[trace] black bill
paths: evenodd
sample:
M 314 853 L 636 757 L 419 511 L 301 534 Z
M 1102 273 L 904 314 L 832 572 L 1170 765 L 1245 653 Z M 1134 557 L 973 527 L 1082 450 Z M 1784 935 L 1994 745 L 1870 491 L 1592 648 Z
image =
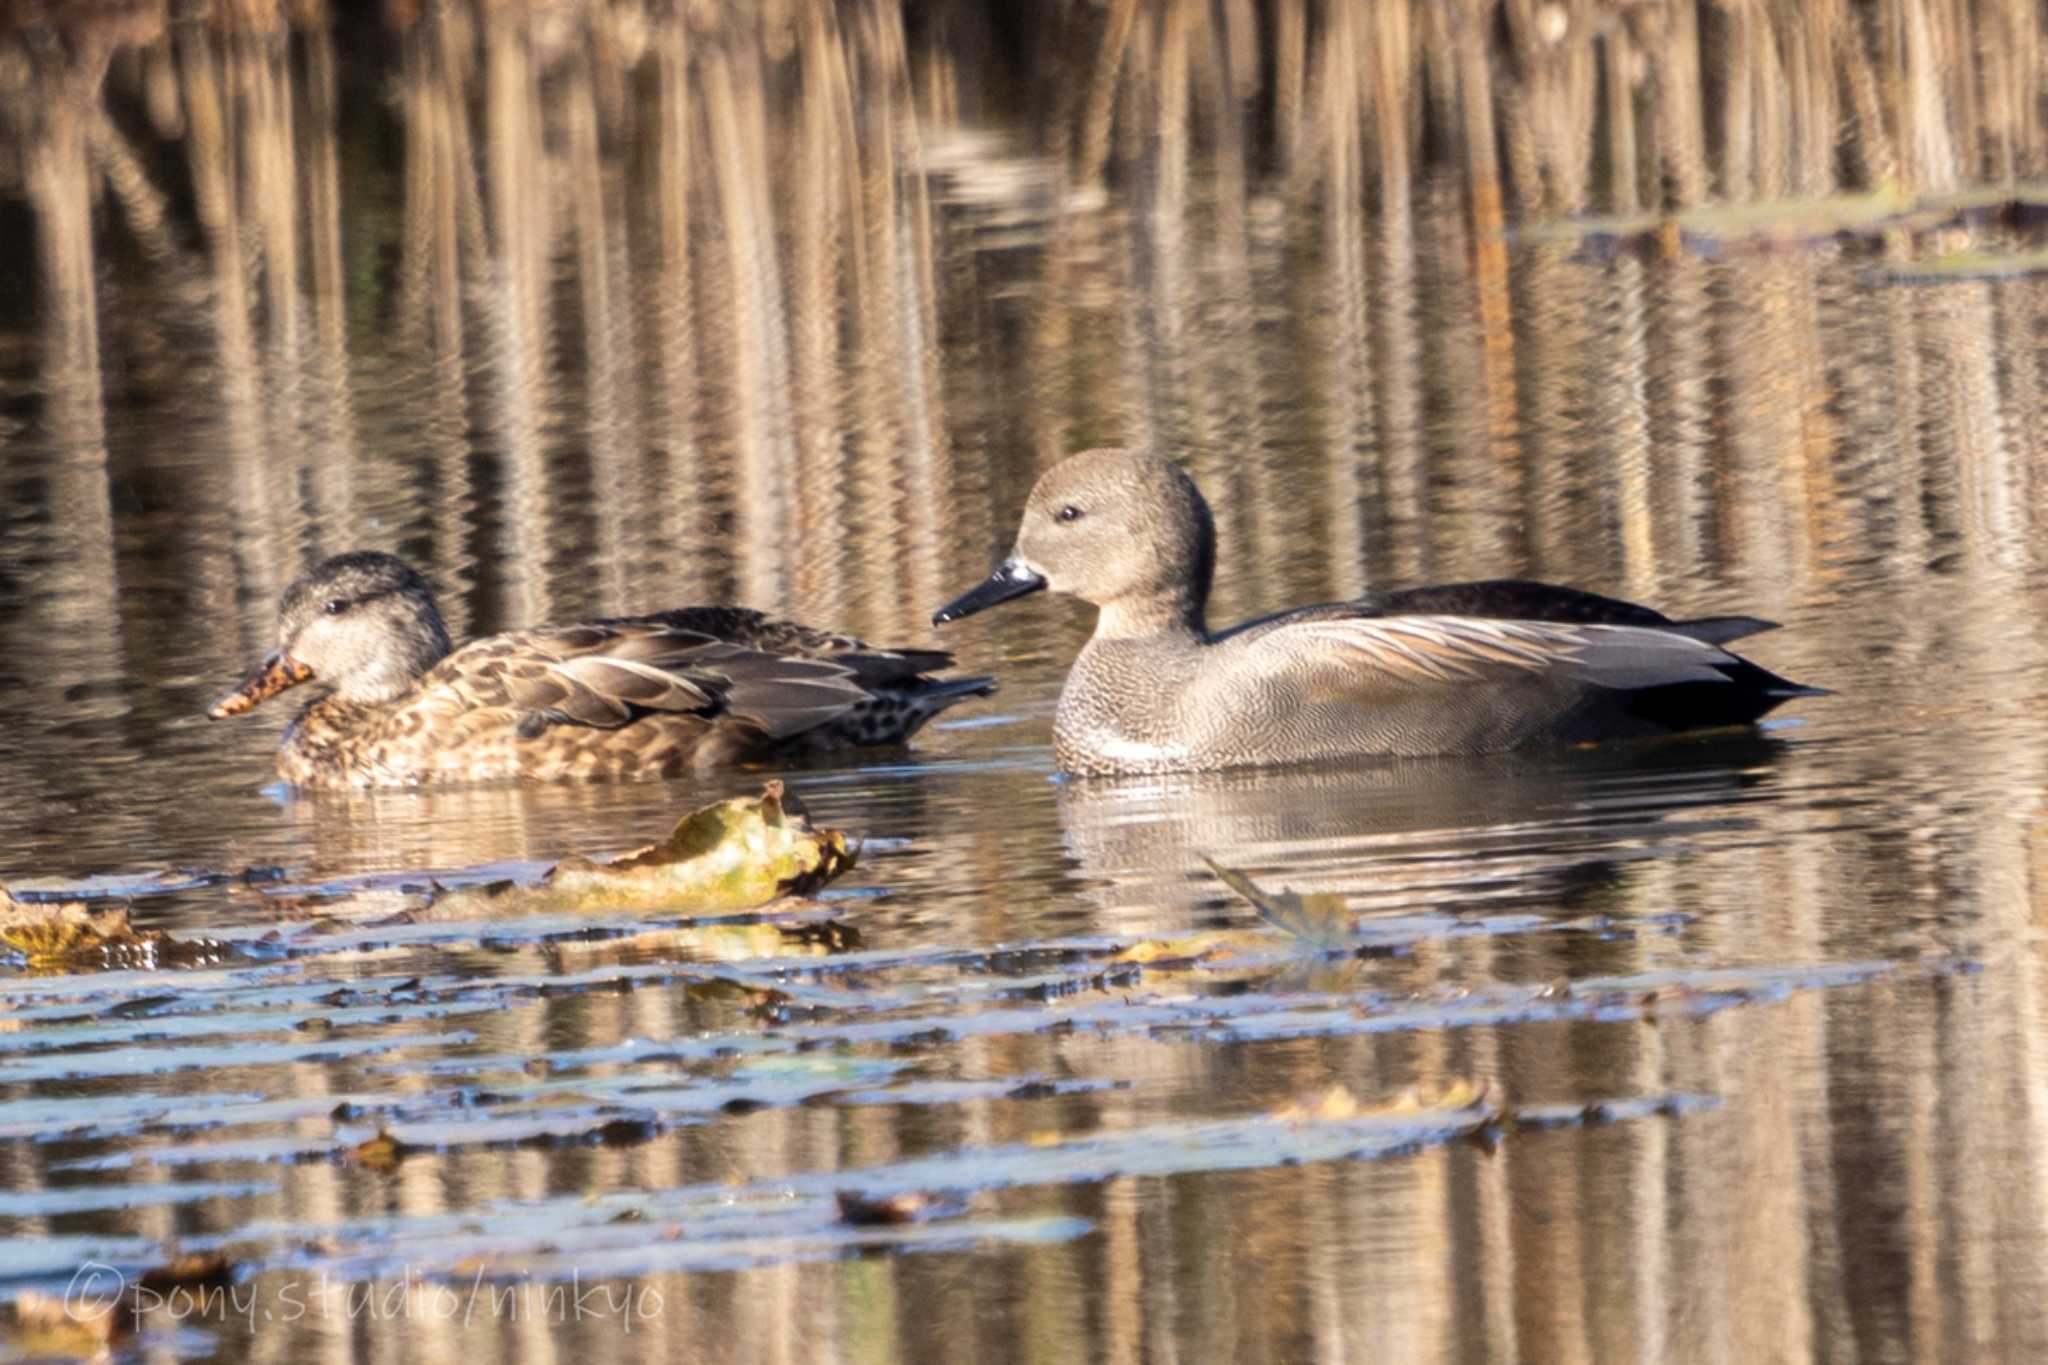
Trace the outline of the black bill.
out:
M 1003 562 L 981 583 L 936 611 L 931 619 L 935 626 L 963 618 L 1010 600 L 1044 589 L 1047 585 L 1047 579 L 1013 557 Z

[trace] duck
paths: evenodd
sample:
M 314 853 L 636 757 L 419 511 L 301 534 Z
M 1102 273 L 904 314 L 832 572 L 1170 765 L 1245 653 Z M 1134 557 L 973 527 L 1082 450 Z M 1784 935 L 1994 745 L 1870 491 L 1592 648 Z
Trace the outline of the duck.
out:
M 1214 631 L 1205 616 L 1217 556 L 1213 516 L 1194 481 L 1172 461 L 1141 451 L 1108 447 L 1072 454 L 1042 475 L 1027 497 L 1013 549 L 985 580 L 933 614 L 939 626 L 1043 589 L 1076 597 L 1098 608 L 1094 632 L 1066 677 L 1054 714 L 1053 755 L 1063 772 L 1085 776 L 1208 770 L 1350 758 L 1479 755 L 1548 744 L 1583 744 L 1748 725 L 1793 697 L 1824 695 L 1726 651 L 1728 643 L 1775 627 L 1750 615 L 1675 621 L 1652 608 L 1564 586 L 1513 578 L 1368 593 L 1356 601 L 1298 607 Z
M 950 653 L 873 647 L 857 639 L 736 606 L 706 606 L 510 631 L 454 647 L 428 581 L 402 559 L 377 551 L 353 551 L 323 560 L 287 586 L 278 609 L 277 648 L 207 710 L 214 720 L 244 714 L 286 689 L 310 684 L 317 693 L 287 726 L 278 754 L 277 773 L 294 786 L 359 788 L 525 779 L 548 781 L 671 777 L 732 764 L 851 746 L 899 744 L 956 702 L 994 693 L 991 677 L 934 677 L 954 663 Z

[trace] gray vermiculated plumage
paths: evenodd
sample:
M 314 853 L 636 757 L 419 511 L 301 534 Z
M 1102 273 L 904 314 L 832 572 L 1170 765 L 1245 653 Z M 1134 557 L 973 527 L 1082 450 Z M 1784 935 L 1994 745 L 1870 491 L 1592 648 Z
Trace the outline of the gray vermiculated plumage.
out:
M 1477 754 L 1549 742 L 1599 741 L 1748 723 L 1790 697 L 1813 693 L 1718 647 L 1720 642 L 1772 628 L 1759 618 L 1730 616 L 1680 623 L 1644 606 L 1549 584 L 1500 580 L 1378 592 L 1354 602 L 1295 608 L 1216 633 L 1207 629 L 1205 609 L 1214 558 L 1213 519 L 1193 482 L 1170 462 L 1126 451 L 1098 449 L 1071 457 L 1043 476 L 1027 499 L 1014 552 L 986 582 L 939 612 L 946 621 L 1041 587 L 1082 597 L 1100 608 L 1095 633 L 1070 672 L 1056 714 L 1053 746 L 1062 768 L 1083 774 L 1199 769 L 1359 755 Z

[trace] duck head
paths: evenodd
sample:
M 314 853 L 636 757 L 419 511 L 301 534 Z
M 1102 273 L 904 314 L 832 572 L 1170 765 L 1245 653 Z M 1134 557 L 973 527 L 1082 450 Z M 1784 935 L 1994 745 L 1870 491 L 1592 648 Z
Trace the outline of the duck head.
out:
M 328 558 L 294 581 L 286 590 L 279 607 L 278 647 L 237 686 L 215 701 L 207 713 L 216 719 L 245 713 L 277 693 L 304 682 L 317 680 L 343 701 L 372 704 L 391 701 L 406 692 L 422 674 L 450 652 L 450 641 L 426 581 L 406 563 L 387 554 L 359 551 Z
M 937 626 L 1041 589 L 1078 597 L 1102 609 L 1097 636 L 1186 624 L 1200 630 L 1214 565 L 1214 520 L 1198 488 L 1176 464 L 1147 454 L 1119 449 L 1095 449 L 1071 455 L 1041 477 L 1027 498 L 1013 552 L 980 584 L 940 609 L 932 618 Z

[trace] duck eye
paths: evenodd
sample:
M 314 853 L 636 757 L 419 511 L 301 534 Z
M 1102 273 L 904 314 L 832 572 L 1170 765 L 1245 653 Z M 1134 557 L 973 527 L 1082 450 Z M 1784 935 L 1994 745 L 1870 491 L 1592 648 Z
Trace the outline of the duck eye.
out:
M 329 615 L 340 615 L 346 610 L 349 604 L 345 598 L 334 598 L 326 601 L 323 605 L 323 611 Z
M 1081 518 L 1083 514 L 1082 508 L 1069 504 L 1060 508 L 1056 515 L 1058 520 L 1062 522 L 1070 523 Z

